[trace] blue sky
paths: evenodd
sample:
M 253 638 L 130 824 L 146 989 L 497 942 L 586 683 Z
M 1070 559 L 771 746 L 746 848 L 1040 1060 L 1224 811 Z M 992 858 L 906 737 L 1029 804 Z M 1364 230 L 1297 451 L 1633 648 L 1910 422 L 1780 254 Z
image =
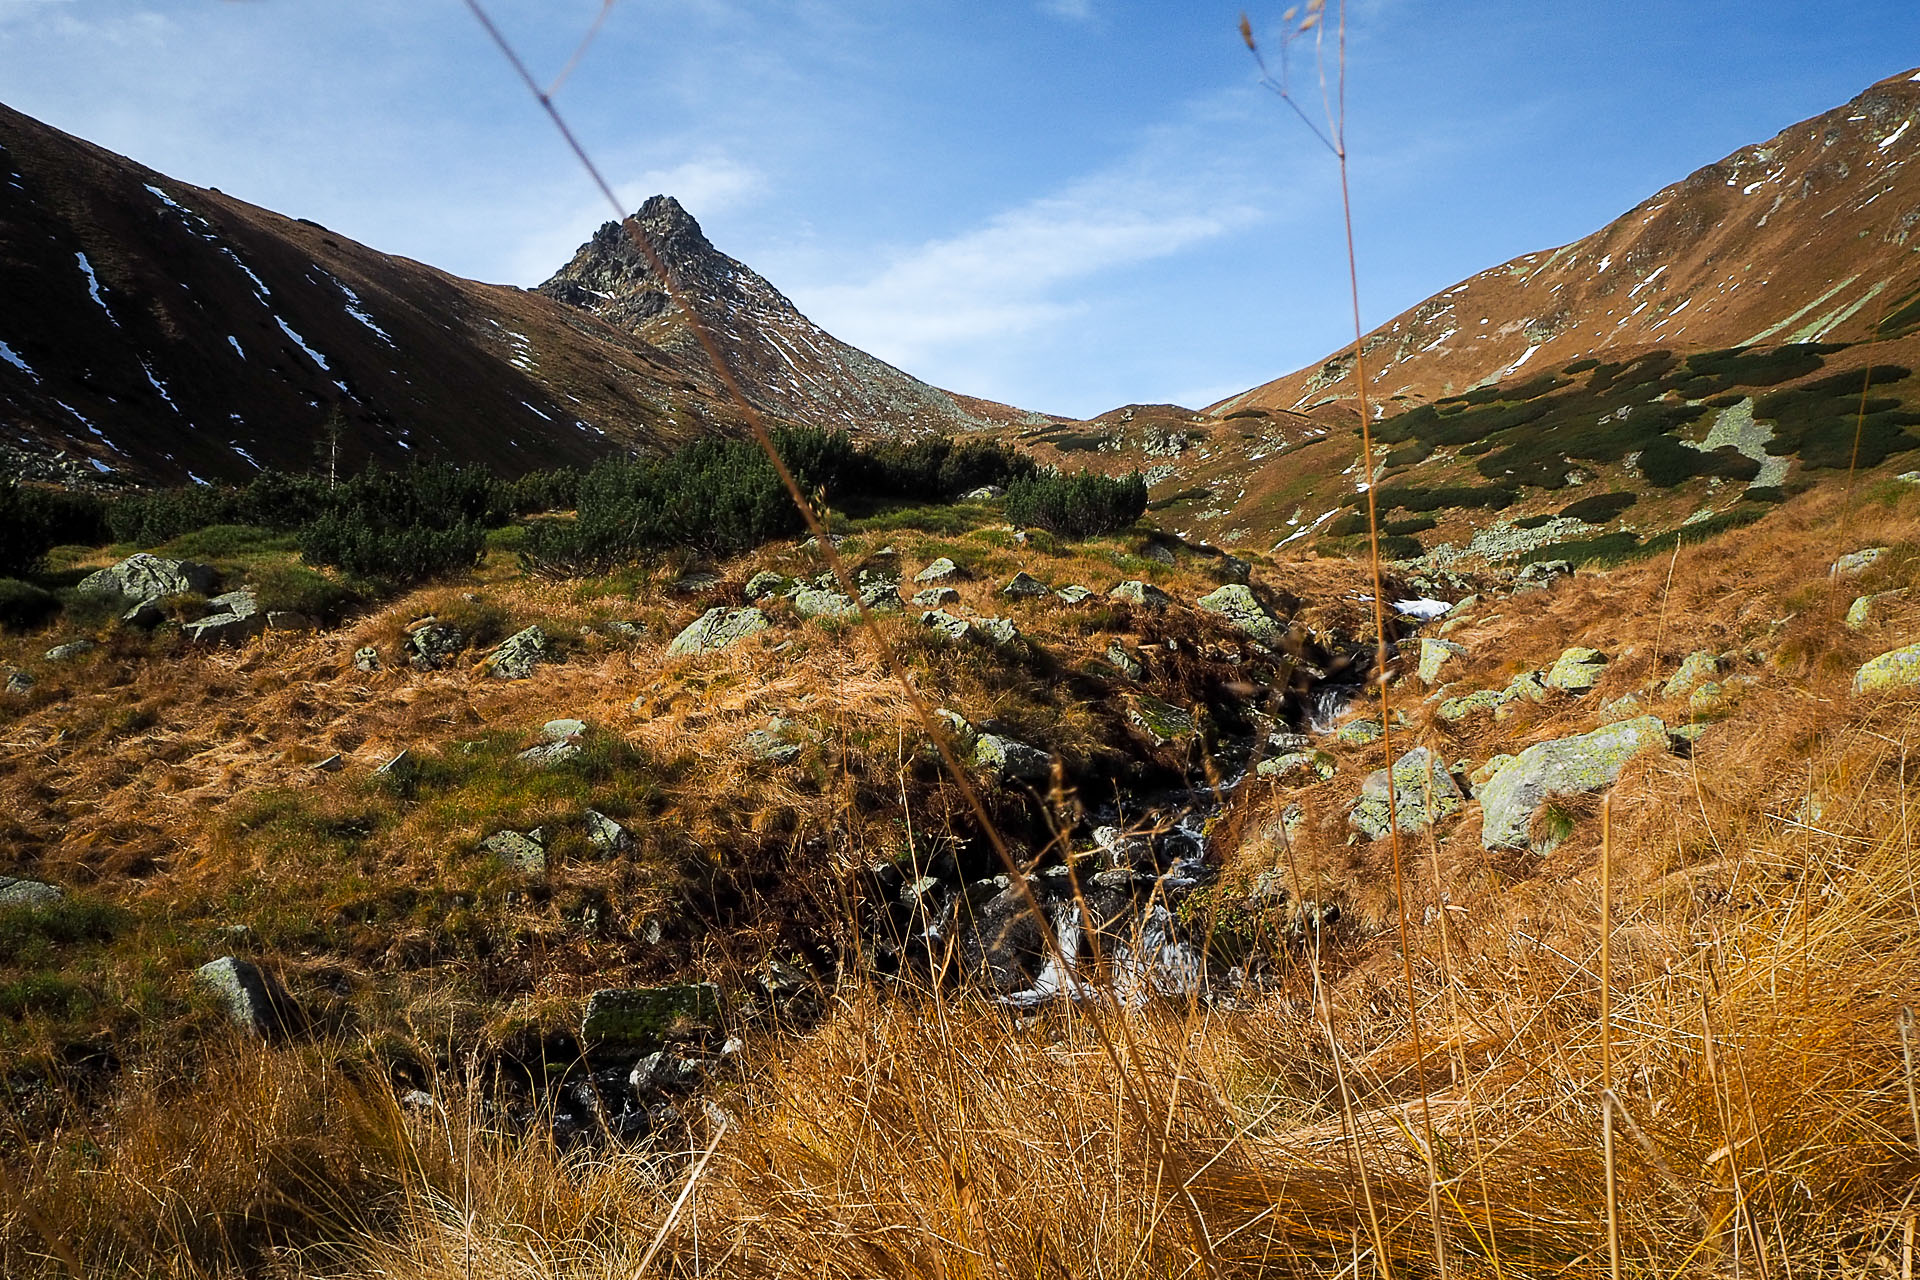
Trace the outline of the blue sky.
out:
M 1240 4 L 1167 0 L 621 0 L 558 100 L 624 197 L 676 193 L 721 248 L 757 268 L 831 331 L 943 387 L 1082 416 L 1135 400 L 1204 404 L 1320 358 L 1350 334 L 1336 172 L 1329 157 L 1256 78 L 1235 28 Z M 1352 0 L 1348 129 L 1367 326 L 1482 268 L 1587 234 L 1669 182 L 1920 62 L 1920 4 L 1852 3 Z M 557 267 L 608 213 L 457 0 L 0 0 L 0 101 L 176 176 L 322 223 L 375 247 L 483 279 L 532 285 Z M 489 6 L 543 74 L 557 74 L 601 0 L 490 0 Z M 1248 14 L 1272 44 L 1284 5 L 1254 5 Z

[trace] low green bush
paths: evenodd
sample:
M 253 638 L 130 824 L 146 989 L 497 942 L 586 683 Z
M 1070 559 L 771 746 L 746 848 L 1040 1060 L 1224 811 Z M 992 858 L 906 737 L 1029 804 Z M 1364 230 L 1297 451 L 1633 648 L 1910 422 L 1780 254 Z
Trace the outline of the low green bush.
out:
M 70 544 L 96 545 L 105 539 L 104 507 L 98 498 L 89 495 L 24 484 L 10 478 L 0 481 L 0 575 L 16 575 L 32 571 L 51 547 Z
M 1068 537 L 1082 538 L 1120 530 L 1132 525 L 1145 511 L 1148 498 L 1146 480 L 1137 472 L 1122 480 L 1084 471 L 1072 476 L 1046 472 L 1015 481 L 1007 487 L 1006 512 L 1014 524 L 1029 525 Z
M 295 535 L 252 525 L 220 524 L 191 531 L 173 539 L 158 549 L 174 558 L 198 560 L 234 559 L 297 550 L 299 541 Z
M 54 594 L 34 584 L 15 578 L 0 578 L 0 629 L 16 631 L 29 631 L 37 628 L 59 611 L 59 600 Z
M 1592 495 L 1570 504 L 1559 512 L 1560 516 L 1576 519 L 1592 524 L 1604 524 L 1616 518 L 1638 501 L 1638 495 L 1628 492 L 1611 492 Z

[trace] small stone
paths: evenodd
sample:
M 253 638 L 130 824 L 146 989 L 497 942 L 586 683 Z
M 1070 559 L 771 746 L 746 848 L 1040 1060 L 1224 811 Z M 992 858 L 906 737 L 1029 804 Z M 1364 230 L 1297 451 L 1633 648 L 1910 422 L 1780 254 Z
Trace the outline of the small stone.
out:
M 919 618 L 920 624 L 953 641 L 965 640 L 972 631 L 972 626 L 967 620 L 937 609 L 923 611 Z
M 1388 770 L 1382 769 L 1370 774 L 1363 785 L 1361 795 L 1349 816 L 1349 824 L 1371 839 L 1382 839 L 1394 825 L 1405 834 L 1420 831 L 1465 808 L 1465 798 L 1444 763 L 1424 746 L 1407 752 L 1392 766 L 1393 812 L 1388 814 Z
M 465 636 L 457 628 L 429 619 L 412 630 L 404 647 L 408 657 L 409 664 L 417 670 L 427 671 L 443 669 L 466 644 Z
M 1583 647 L 1571 647 L 1565 650 L 1544 677 L 1544 683 L 1548 688 L 1575 694 L 1585 694 L 1597 685 L 1608 662 L 1608 658 L 1597 650 Z
M 1140 694 L 1134 698 L 1129 711 L 1129 720 L 1143 730 L 1154 747 L 1163 747 L 1190 739 L 1198 729 L 1193 713 L 1146 694 Z
M 857 610 L 853 600 L 836 590 L 811 586 L 804 586 L 791 596 L 794 610 L 806 618 L 824 617 L 833 618 L 854 615 Z
M 947 557 L 940 557 L 929 564 L 916 575 L 914 581 L 921 584 L 934 584 L 952 581 L 963 576 L 961 571 L 955 562 Z
M 963 494 L 963 500 L 972 501 L 988 501 L 997 499 L 1004 496 L 1004 489 L 998 486 L 987 485 L 978 487 Z
M 671 585 L 674 591 L 684 594 L 696 594 L 711 590 L 722 583 L 722 577 L 717 573 L 707 570 L 695 570 L 686 571 Z
M 409 749 L 404 749 L 374 771 L 374 776 L 395 783 L 404 783 L 410 781 L 417 773 L 417 765 Z
M 313 767 L 316 771 L 332 773 L 341 771 L 345 766 L 344 758 L 340 754 L 335 753 L 315 763 Z
M 1144 661 L 1136 650 L 1132 649 L 1120 640 L 1114 639 L 1109 645 L 1103 656 L 1105 661 L 1129 680 L 1138 681 L 1145 678 L 1147 671 Z
M 1462 646 L 1449 641 L 1423 638 L 1418 643 L 1418 653 L 1417 676 L 1424 685 L 1431 687 L 1439 683 L 1441 669 L 1456 657 L 1464 657 L 1468 651 Z
M 723 650 L 740 641 L 769 627 L 769 621 L 759 609 L 751 607 L 736 609 L 717 607 L 708 611 L 682 631 L 668 647 L 667 657 L 694 656 Z
M 791 720 L 776 716 L 771 719 L 766 727 L 749 732 L 741 741 L 741 747 L 754 758 L 776 764 L 786 764 L 796 759 L 803 753 L 803 745 L 791 739 L 797 727 Z
M 539 832 L 522 833 L 508 830 L 493 834 L 479 843 L 482 850 L 499 858 L 509 869 L 526 874 L 543 874 L 547 869 L 547 856 L 543 839 L 537 839 Z
M 96 647 L 92 641 L 83 639 L 69 642 L 50 648 L 44 655 L 45 660 L 51 662 L 63 662 L 84 655 Z
M 1911 689 L 1920 685 L 1920 644 L 1914 644 L 1879 655 L 1861 666 L 1857 672 L 1852 685 L 1854 695 L 1866 695 Z
M 1329 780 L 1336 775 L 1338 766 L 1334 757 L 1327 752 L 1316 750 L 1294 750 L 1260 761 L 1255 768 L 1256 776 L 1281 781 L 1297 779 L 1309 782 Z
M 537 624 L 528 627 L 505 640 L 486 661 L 487 674 L 496 679 L 517 680 L 529 678 L 536 667 L 552 659 L 545 632 Z
M 629 1075 L 629 1085 L 637 1096 L 643 1098 L 662 1093 L 686 1093 L 696 1088 L 704 1077 L 704 1073 L 697 1063 L 665 1050 L 660 1050 L 642 1057 L 636 1064 Z
M 1052 758 L 1047 752 L 1002 735 L 982 733 L 975 744 L 973 752 L 973 765 L 991 771 L 1000 781 L 1014 780 L 1032 782 L 1043 781 L 1051 775 Z
M 237 1026 L 264 1039 L 293 1030 L 299 1021 L 298 1011 L 279 983 L 250 962 L 231 956 L 225 956 L 201 966 L 194 973 L 195 983 L 219 1000 L 231 1021 Z
M 1480 690 L 1468 694 L 1447 699 L 1441 702 L 1436 713 L 1443 722 L 1454 723 L 1468 718 L 1477 712 L 1495 710 L 1506 700 L 1500 692 L 1492 690 Z
M 1350 721 L 1338 728 L 1333 735 L 1335 742 L 1345 746 L 1366 746 L 1379 741 L 1385 734 L 1379 718 L 1369 717 L 1361 717 Z
M 583 815 L 586 838 L 595 851 L 603 857 L 611 857 L 630 850 L 634 842 L 631 833 L 617 821 L 597 810 L 587 809 Z
M 0 875 L 0 908 L 27 908 L 48 906 L 63 899 L 65 895 L 61 889 L 54 885 L 33 880 Z
M 785 575 L 769 570 L 763 570 L 754 574 L 746 583 L 742 594 L 747 604 L 756 604 L 762 600 L 779 596 L 788 588 L 789 581 Z
M 936 609 L 949 604 L 957 603 L 960 598 L 958 591 L 948 587 L 934 587 L 917 592 L 912 599 L 913 605 L 926 609 Z
M 1859 550 L 1843 555 L 1836 560 L 1830 569 L 1830 576 L 1839 577 L 1858 576 L 1890 553 L 1890 547 L 1873 547 Z
M 369 646 L 357 649 L 352 659 L 354 668 L 362 672 L 369 673 L 379 672 L 382 668 L 382 664 L 378 649 Z
M 1055 592 L 1056 597 L 1071 605 L 1078 605 L 1094 597 L 1095 593 L 1089 589 L 1079 584 L 1071 584 Z
M 6 693 L 14 695 L 23 695 L 32 689 L 36 682 L 30 674 L 20 671 L 13 671 L 8 674 L 5 685 Z
M 1697 651 L 1688 655 L 1663 687 L 1662 696 L 1669 699 L 1685 696 L 1703 684 L 1711 681 L 1721 672 L 1721 659 L 1709 651 Z
M 1227 584 L 1200 598 L 1197 603 L 1201 609 L 1219 616 L 1229 624 L 1260 643 L 1272 646 L 1277 645 L 1285 638 L 1285 627 L 1259 601 L 1249 586 L 1242 584 Z
M 1013 621 L 997 618 L 978 619 L 974 624 L 975 629 L 989 641 L 997 646 L 1005 647 L 1010 645 L 1020 638 L 1020 634 Z
M 1159 588 L 1140 580 L 1129 580 L 1119 584 L 1109 590 L 1108 595 L 1110 599 L 1144 608 L 1164 609 L 1173 603 L 1173 597 Z
M 1051 589 L 1022 570 L 1001 590 L 1001 594 L 1013 599 L 1038 599 L 1051 595 Z
M 1874 611 L 1888 603 L 1906 597 L 1908 589 L 1902 588 L 1861 596 L 1852 602 L 1845 617 L 1845 625 L 1851 630 L 1862 630 L 1870 623 Z

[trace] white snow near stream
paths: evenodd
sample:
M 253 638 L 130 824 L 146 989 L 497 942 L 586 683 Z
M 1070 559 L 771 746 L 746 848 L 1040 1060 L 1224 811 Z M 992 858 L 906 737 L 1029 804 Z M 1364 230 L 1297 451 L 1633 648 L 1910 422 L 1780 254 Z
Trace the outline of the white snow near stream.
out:
M 1447 602 L 1429 598 L 1421 598 L 1409 600 L 1394 601 L 1393 606 L 1397 612 L 1404 616 L 1425 619 L 1437 618 L 1450 611 L 1452 605 Z

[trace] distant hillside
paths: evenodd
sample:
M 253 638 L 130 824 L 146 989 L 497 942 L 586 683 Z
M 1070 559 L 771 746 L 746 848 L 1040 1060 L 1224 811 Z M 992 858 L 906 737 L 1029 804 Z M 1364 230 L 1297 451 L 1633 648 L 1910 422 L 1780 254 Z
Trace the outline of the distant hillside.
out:
M 742 429 L 711 367 L 659 293 L 636 279 L 616 225 L 593 239 L 543 293 L 465 280 L 209 190 L 191 187 L 0 106 L 0 461 L 27 474 L 78 474 L 171 482 L 244 479 L 261 466 L 310 467 L 332 413 L 344 418 L 343 459 L 350 465 L 432 457 L 485 463 L 507 474 L 591 460 L 615 449 L 655 449 L 703 432 Z M 776 418 L 888 434 L 969 427 L 1022 417 L 1004 406 L 950 396 L 834 339 L 803 318 L 768 282 L 715 250 L 676 202 L 655 198 L 645 215 L 762 409 Z M 592 288 L 625 298 L 625 307 L 609 308 Z

